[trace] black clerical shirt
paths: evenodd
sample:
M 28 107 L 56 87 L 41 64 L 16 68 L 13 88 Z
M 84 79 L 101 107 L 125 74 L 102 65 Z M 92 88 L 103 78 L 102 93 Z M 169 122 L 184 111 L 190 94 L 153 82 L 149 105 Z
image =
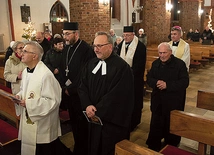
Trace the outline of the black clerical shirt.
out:
M 179 42 L 180 41 L 176 42 L 173 42 L 172 46 L 178 46 Z

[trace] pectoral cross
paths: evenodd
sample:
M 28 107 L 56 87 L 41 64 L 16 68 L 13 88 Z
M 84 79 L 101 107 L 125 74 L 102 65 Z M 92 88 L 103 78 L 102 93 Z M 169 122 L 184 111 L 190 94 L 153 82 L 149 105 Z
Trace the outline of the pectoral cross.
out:
M 67 65 L 65 72 L 66 72 L 66 76 L 68 76 L 68 72 L 69 72 L 68 66 Z

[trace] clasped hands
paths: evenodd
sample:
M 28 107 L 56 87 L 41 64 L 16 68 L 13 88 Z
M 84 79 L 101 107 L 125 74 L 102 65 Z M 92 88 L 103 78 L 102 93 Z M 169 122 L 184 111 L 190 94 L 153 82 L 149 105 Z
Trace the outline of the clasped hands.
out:
M 92 105 L 89 105 L 86 109 L 86 113 L 89 118 L 93 118 L 95 115 L 96 110 L 97 111 L 96 107 Z
M 162 81 L 163 80 L 158 80 L 156 84 L 157 87 L 161 90 L 166 89 L 166 82 Z

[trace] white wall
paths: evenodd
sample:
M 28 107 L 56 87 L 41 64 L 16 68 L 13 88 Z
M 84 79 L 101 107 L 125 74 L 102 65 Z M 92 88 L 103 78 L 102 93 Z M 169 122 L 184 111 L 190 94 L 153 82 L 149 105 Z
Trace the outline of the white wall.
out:
M 30 8 L 31 20 L 34 24 L 34 28 L 38 31 L 43 31 L 43 23 L 49 23 L 50 19 L 49 16 L 50 10 L 53 5 L 56 1 L 57 0 L 11 0 L 12 5 L 12 9 L 14 26 L 15 40 L 23 40 L 22 36 L 23 32 L 23 27 L 24 29 L 27 25 L 23 22 L 21 20 L 21 15 L 20 6 L 24 6 L 24 4 L 31 7 Z M 9 16 L 8 1 L 6 0 L 1 0 L 1 4 L 0 15 L 1 13 L 0 20 L 0 34 L 4 33 L 4 45 L 5 49 L 7 48 L 11 40 L 10 27 Z M 69 15 L 69 4 L 69 0 L 60 0 L 65 7 Z M 69 20 L 70 20 L 70 16 L 69 16 Z
M 120 36 L 122 36 L 123 32 L 123 27 L 126 26 L 130 26 L 132 23 L 132 13 L 137 7 L 138 5 L 139 7 L 140 1 L 141 0 L 135 0 L 134 7 L 133 6 L 132 1 L 130 0 L 128 0 L 128 8 L 127 5 L 127 0 L 121 0 L 121 20 L 119 21 L 116 19 L 112 19 L 111 22 L 111 28 L 113 28 L 114 29 L 116 34 Z M 139 17 L 139 13 L 136 12 L 136 23 L 139 23 L 140 22 Z M 128 14 L 128 18 L 127 16 Z
M 0 34 L 1 34 L 5 35 L 3 36 L 4 40 L 4 49 L 6 49 L 9 44 L 10 40 L 11 41 L 10 29 L 9 22 L 10 24 L 9 19 L 9 13 L 8 9 L 7 0 L 2 0 L 1 3 L 0 16 L 1 14 L 0 19 Z

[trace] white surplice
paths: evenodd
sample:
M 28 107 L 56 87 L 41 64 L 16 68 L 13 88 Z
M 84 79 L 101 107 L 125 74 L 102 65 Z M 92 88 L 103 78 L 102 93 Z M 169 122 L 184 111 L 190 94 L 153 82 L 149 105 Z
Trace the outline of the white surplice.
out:
M 20 120 L 19 133 L 18 138 L 22 143 L 21 155 L 28 155 L 30 154 L 35 155 L 36 144 L 40 144 L 49 143 L 61 136 L 61 132 L 59 116 L 59 107 L 61 100 L 61 88 L 58 82 L 55 78 L 53 74 L 45 65 L 41 60 L 35 68 L 34 73 L 28 73 L 26 68 L 22 74 L 22 81 L 20 91 L 17 95 L 21 96 L 21 99 L 25 99 L 26 104 L 26 108 L 20 106 L 16 105 L 16 114 L 21 115 Z M 27 124 L 26 113 L 26 109 L 31 120 L 35 124 Z

